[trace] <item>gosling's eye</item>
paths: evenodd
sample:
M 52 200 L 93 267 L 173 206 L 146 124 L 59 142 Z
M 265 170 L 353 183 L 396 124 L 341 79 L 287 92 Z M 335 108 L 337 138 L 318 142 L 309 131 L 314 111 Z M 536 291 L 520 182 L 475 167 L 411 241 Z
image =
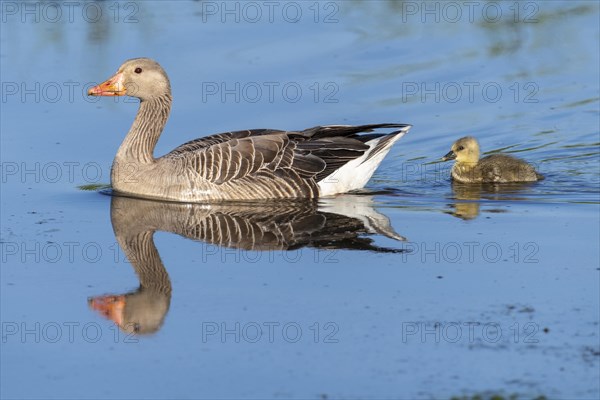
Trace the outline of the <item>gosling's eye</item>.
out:
M 138 74 L 142 73 L 142 69 L 139 67 L 137 67 L 134 72 L 137 74 Z
M 457 149 L 457 151 L 461 151 L 464 150 L 464 146 L 459 146 Z

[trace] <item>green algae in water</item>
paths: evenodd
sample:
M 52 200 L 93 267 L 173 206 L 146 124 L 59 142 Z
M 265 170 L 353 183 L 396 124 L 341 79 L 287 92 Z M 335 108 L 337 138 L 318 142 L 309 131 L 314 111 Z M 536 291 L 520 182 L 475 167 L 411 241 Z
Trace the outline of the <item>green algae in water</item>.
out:
M 87 185 L 76 186 L 79 190 L 88 191 L 98 191 L 102 190 L 111 189 L 111 185 L 109 184 L 89 184 Z

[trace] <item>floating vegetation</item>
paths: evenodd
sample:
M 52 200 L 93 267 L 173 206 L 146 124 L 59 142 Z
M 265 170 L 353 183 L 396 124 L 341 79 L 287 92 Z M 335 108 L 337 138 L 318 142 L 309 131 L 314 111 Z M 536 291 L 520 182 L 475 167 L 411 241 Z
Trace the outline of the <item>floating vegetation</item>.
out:
M 83 185 L 76 187 L 80 190 L 87 191 L 99 191 L 107 189 L 111 189 L 111 185 L 109 184 L 89 184 L 85 185 Z

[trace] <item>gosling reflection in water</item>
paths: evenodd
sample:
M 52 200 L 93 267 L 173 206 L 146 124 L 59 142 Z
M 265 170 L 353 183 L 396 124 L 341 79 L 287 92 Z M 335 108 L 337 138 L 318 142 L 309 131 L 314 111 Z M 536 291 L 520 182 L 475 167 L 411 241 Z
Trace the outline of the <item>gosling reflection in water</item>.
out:
M 522 201 L 527 199 L 518 195 L 524 193 L 531 188 L 531 184 L 527 183 L 515 183 L 493 184 L 489 183 L 485 184 L 466 184 L 453 181 L 451 185 L 454 196 L 453 195 L 454 202 L 449 205 L 451 209 L 447 210 L 446 213 L 465 220 L 471 220 L 477 218 L 480 214 L 480 208 L 483 201 Z M 496 213 L 506 212 L 506 209 L 494 208 L 490 208 L 485 212 Z
M 114 322 L 124 331 L 139 334 L 149 334 L 159 330 L 169 309 L 172 290 L 171 282 L 153 240 L 154 231 L 165 231 L 210 244 L 244 250 L 293 250 L 305 247 L 321 249 L 342 249 L 397 253 L 405 250 L 377 246 L 369 236 L 375 234 L 381 235 L 400 241 L 406 240 L 394 231 L 387 217 L 373 209 L 371 196 L 344 195 L 335 198 L 316 201 L 280 201 L 258 204 L 227 203 L 211 205 L 197 204 L 168 203 L 122 197 L 112 197 L 111 208 L 111 219 L 116 239 L 136 272 L 140 285 L 137 290 L 125 294 L 96 296 L 88 300 L 90 307 Z

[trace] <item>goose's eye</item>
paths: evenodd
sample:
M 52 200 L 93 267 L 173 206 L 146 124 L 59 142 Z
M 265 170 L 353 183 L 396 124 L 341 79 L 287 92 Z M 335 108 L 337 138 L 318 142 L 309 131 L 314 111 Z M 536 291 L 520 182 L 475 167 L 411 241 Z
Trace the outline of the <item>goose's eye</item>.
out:
M 457 151 L 461 151 L 464 150 L 464 146 L 459 146 L 457 149 Z
M 140 74 L 142 71 L 143 70 L 139 67 L 137 67 L 134 72 L 137 74 Z

